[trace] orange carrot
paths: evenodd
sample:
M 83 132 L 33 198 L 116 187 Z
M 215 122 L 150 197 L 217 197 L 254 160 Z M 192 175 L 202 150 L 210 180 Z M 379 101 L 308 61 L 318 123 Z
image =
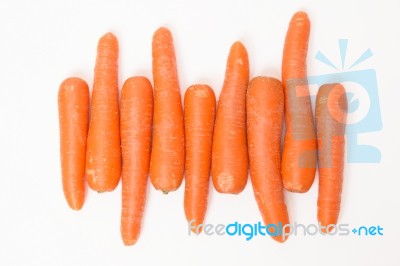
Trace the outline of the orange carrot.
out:
M 186 170 L 185 181 L 184 207 L 186 217 L 188 222 L 193 221 L 193 231 L 196 232 L 196 227 L 203 222 L 207 207 L 209 184 L 211 161 L 212 141 L 215 115 L 216 101 L 213 89 L 206 85 L 193 85 L 187 89 L 184 99 L 185 142 L 186 150 L 186 157 L 185 166 Z
M 250 83 L 247 94 L 247 121 L 250 173 L 254 194 L 265 224 L 289 224 L 288 212 L 284 200 L 282 180 L 280 170 L 280 165 L 281 161 L 280 150 L 284 108 L 284 96 L 281 82 L 277 79 L 265 77 L 256 77 Z M 282 243 L 285 239 L 281 236 L 277 235 L 272 238 Z
M 85 186 L 84 182 L 85 170 L 85 160 L 88 128 L 89 108 L 89 93 L 87 84 L 83 79 L 73 77 L 64 80 L 60 86 L 58 96 L 60 131 L 60 147 L 63 191 L 66 199 L 70 207 L 75 210 L 80 210 L 84 204 L 85 194 Z
M 284 187 L 289 191 L 298 192 L 304 192 L 308 191 L 314 180 L 316 168 L 316 140 L 313 122 L 313 117 L 307 79 L 307 72 L 306 61 L 310 28 L 310 22 L 306 13 L 302 12 L 297 12 L 292 18 L 287 33 L 283 52 L 282 71 L 282 78 L 285 95 L 285 114 L 286 130 L 282 160 L 282 175 Z
M 182 182 L 184 171 L 184 162 L 185 158 L 184 149 L 184 132 L 183 115 L 181 99 L 173 41 L 170 31 L 166 28 L 160 28 L 154 33 L 152 45 L 154 89 L 154 121 L 153 138 L 150 167 L 150 179 L 155 188 L 167 193 L 178 189 Z
M 153 98 L 152 87 L 148 79 L 144 77 L 134 77 L 129 79 L 123 84 L 121 95 L 121 115 L 120 120 L 122 159 L 122 200 L 121 223 L 121 233 L 123 241 L 125 245 L 131 245 L 135 244 L 140 234 L 142 218 L 145 206 L 147 183 L 149 168 L 151 144 L 153 106 Z
M 96 191 L 100 192 L 111 191 L 115 189 L 119 182 L 121 169 L 121 154 L 120 143 L 119 120 L 118 93 L 118 42 L 116 37 L 111 33 L 106 33 L 99 41 L 97 51 L 97 56 L 95 68 L 90 121 L 87 143 L 86 172 L 89 187 Z
M 330 224 L 336 224 L 339 216 L 343 176 L 344 161 L 345 131 L 347 115 L 347 102 L 345 90 L 341 84 L 328 84 L 322 86 L 318 92 L 316 100 L 316 122 L 318 142 L 319 185 L 318 204 L 318 219 L 322 226 L 327 226 Z
M 215 123 L 212 152 L 212 176 L 215 189 L 219 192 L 237 194 L 241 192 L 246 186 L 248 174 L 248 157 L 246 133 L 246 94 L 249 78 L 249 67 L 247 51 L 241 42 L 235 42 L 232 46 L 228 57 L 225 78 L 218 104 Z

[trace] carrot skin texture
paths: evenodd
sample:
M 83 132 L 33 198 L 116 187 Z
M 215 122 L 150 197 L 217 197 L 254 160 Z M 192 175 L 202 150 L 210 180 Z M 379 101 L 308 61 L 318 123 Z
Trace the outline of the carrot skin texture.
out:
M 185 168 L 185 183 L 184 204 L 185 214 L 188 222 L 195 220 L 192 224 L 195 228 L 191 229 L 195 232 L 198 225 L 203 223 L 207 208 L 211 162 L 212 141 L 215 116 L 216 102 L 214 91 L 208 85 L 193 85 L 187 89 L 184 99 L 185 144 L 186 149 Z
M 282 224 L 282 226 L 289 224 L 289 219 L 286 205 L 284 200 L 283 187 L 280 169 L 280 164 L 281 160 L 280 149 L 284 112 L 284 96 L 281 82 L 277 79 L 265 77 L 256 77 L 250 82 L 247 94 L 247 118 L 248 144 L 250 168 L 250 173 L 254 194 L 265 224 Z M 281 236 L 273 236 L 273 239 L 279 242 L 284 242 L 286 239 Z
M 336 224 L 339 216 L 343 178 L 344 162 L 345 136 L 345 131 L 347 116 L 347 101 L 345 89 L 341 84 L 325 84 L 319 89 L 316 100 L 316 120 L 318 143 L 319 184 L 318 203 L 318 219 L 322 226 L 326 226 L 330 224 Z
M 303 193 L 308 191 L 313 183 L 315 177 L 317 156 L 317 147 L 310 96 L 307 79 L 307 69 L 306 62 L 310 29 L 310 22 L 306 13 L 302 12 L 297 12 L 292 18 L 287 33 L 285 41 L 282 65 L 282 79 L 285 95 L 285 117 L 286 129 L 282 159 L 282 175 L 284 187 L 290 191 Z
M 64 80 L 60 86 L 58 96 L 59 117 L 60 129 L 60 148 L 62 175 L 62 181 L 64 194 L 70 208 L 76 210 L 80 210 L 84 204 L 85 196 L 85 162 L 89 115 L 89 92 L 87 83 L 83 79 L 73 77 Z
M 119 124 L 118 87 L 118 40 L 112 33 L 108 33 L 101 37 L 98 44 L 96 61 L 94 73 L 94 79 L 90 120 L 87 144 L 86 171 L 87 179 L 89 187 L 94 190 L 100 192 L 113 191 L 116 187 L 120 179 L 121 167 L 120 133 Z
M 121 235 L 125 245 L 131 245 L 135 244 L 140 235 L 142 219 L 145 207 L 147 184 L 149 169 L 151 146 L 152 125 L 153 111 L 153 97 L 152 86 L 147 78 L 143 77 L 132 77 L 127 80 L 122 87 L 121 98 L 121 113 L 120 122 L 121 138 L 122 162 L 122 199 L 121 222 Z
M 218 103 L 214 131 L 212 154 L 212 178 L 215 189 L 221 193 L 239 194 L 245 187 L 247 182 L 248 172 L 248 157 L 246 131 L 246 93 L 249 80 L 249 65 L 247 51 L 241 42 L 235 42 L 232 46 L 228 57 L 225 78 Z
M 150 167 L 150 178 L 153 185 L 156 189 L 167 193 L 178 189 L 182 182 L 184 171 L 185 150 L 184 145 L 184 129 L 183 114 L 177 68 L 174 47 L 171 32 L 166 28 L 161 27 L 153 35 L 152 47 L 154 88 L 154 113 L 153 138 Z

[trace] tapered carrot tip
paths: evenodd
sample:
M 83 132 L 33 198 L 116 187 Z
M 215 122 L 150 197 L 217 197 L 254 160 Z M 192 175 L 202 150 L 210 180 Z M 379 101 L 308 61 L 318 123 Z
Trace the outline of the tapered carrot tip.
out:
M 320 213 L 320 216 L 326 216 L 318 219 L 320 224 L 321 224 L 321 231 L 324 233 L 331 232 L 336 224 L 338 219 L 337 218 L 336 213 L 333 215 L 327 212 L 322 215 Z
M 160 27 L 154 32 L 153 37 L 153 46 L 160 47 L 164 47 L 170 43 L 174 42 L 173 41 L 173 39 L 172 34 L 168 28 L 164 27 Z
M 82 79 L 77 77 L 70 77 L 66 79 L 61 83 L 60 87 L 67 87 L 67 90 L 76 90 L 77 88 L 86 87 L 88 87 L 87 86 L 86 82 Z M 62 90 L 58 93 L 62 93 L 63 92 Z
M 164 35 L 166 34 L 171 35 L 171 33 L 169 29 L 165 27 L 161 27 L 159 28 L 155 31 L 154 35 Z
M 135 240 L 123 240 L 123 244 L 126 246 L 131 246 L 136 244 L 137 240 L 138 239 L 133 239 Z
M 130 246 L 136 244 L 140 236 L 141 226 L 140 222 L 139 224 L 130 224 L 121 226 L 122 239 L 125 246 Z M 129 227 L 135 228 L 135 230 L 133 230 L 130 228 Z
M 139 237 L 139 235 L 138 235 L 133 238 L 123 238 L 123 242 L 125 246 L 130 246 L 135 245 Z
M 154 40 L 161 42 L 159 43 L 164 45 L 170 42 L 171 39 L 172 41 L 172 34 L 170 30 L 168 28 L 164 27 L 160 27 L 154 32 L 153 37 L 153 41 L 156 41 Z
M 292 21 L 308 21 L 309 19 L 307 13 L 303 11 L 299 11 L 295 13 L 292 18 Z
M 118 40 L 117 38 L 113 33 L 109 32 L 105 34 L 99 39 L 98 46 L 99 47 L 103 47 L 103 49 L 107 48 L 107 50 L 111 51 L 115 51 L 117 54 L 119 49 Z
M 117 42 L 117 38 L 113 33 L 109 32 L 105 34 L 100 38 L 100 41 L 112 41 Z
M 237 41 L 232 44 L 232 48 L 241 49 L 245 49 L 244 45 L 241 43 L 243 42 Z
M 282 236 L 272 236 L 272 238 L 275 242 L 276 241 L 280 243 L 282 243 L 287 242 L 285 241 L 289 238 L 287 236 L 284 240 Z
M 236 41 L 236 42 L 232 44 L 230 52 L 231 52 L 232 57 L 239 57 L 235 55 L 241 55 L 239 54 L 246 53 L 247 55 L 247 51 L 245 47 L 240 41 Z M 241 64 L 242 65 L 244 62 L 241 63 Z
M 77 211 L 81 210 L 83 206 L 83 201 L 80 201 L 74 198 L 68 200 L 68 204 L 71 209 Z
M 204 226 L 198 226 L 201 225 L 203 222 L 203 220 L 193 219 L 187 219 L 189 224 L 190 224 L 190 229 L 193 233 L 197 234 L 197 235 L 201 233 L 203 228 L 202 227 Z
M 283 183 L 285 189 L 291 192 L 300 193 L 304 193 L 308 192 L 311 187 L 314 180 L 314 179 L 311 180 L 307 183 L 301 181 L 303 180 L 293 179 L 286 180 Z M 299 176 L 313 176 L 315 173 L 315 169 L 311 168 L 301 168 L 303 169 L 299 169 Z M 295 140 L 291 145 L 295 146 L 297 144 Z M 310 164 L 313 162 L 307 162 L 304 164 Z M 291 141 L 287 141 L 288 144 Z

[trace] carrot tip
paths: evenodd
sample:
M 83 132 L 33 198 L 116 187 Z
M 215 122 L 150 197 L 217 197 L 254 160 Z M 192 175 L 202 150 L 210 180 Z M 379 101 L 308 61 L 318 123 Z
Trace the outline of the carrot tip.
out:
M 126 246 L 131 246 L 136 244 L 137 242 L 137 238 L 133 239 L 123 239 L 123 244 Z
M 309 18 L 307 13 L 303 11 L 300 11 L 296 12 L 293 16 L 291 20 L 291 23 L 297 23 L 301 22 L 300 23 L 304 21 L 308 23 L 309 23 Z
M 238 46 L 244 46 L 242 42 L 240 41 L 235 41 L 233 45 Z
M 103 39 L 117 39 L 115 35 L 113 33 L 109 32 L 105 34 L 100 38 Z
M 231 47 L 231 50 L 235 49 L 240 50 L 246 50 L 246 49 L 244 45 L 241 41 L 237 41 L 233 43 Z
M 68 202 L 69 207 L 73 210 L 76 211 L 77 211 L 81 210 L 83 206 L 83 201 L 82 204 L 78 204 L 77 202 L 73 203 Z
M 196 226 L 192 228 L 191 227 L 191 232 L 195 233 L 196 235 L 200 235 L 200 234 L 202 231 L 202 227 L 198 227 Z
M 310 189 L 308 188 L 298 187 L 284 186 L 287 191 L 295 193 L 305 193 Z
M 68 78 L 67 78 L 62 82 L 60 87 L 65 87 L 67 85 L 75 85 L 72 87 L 77 88 L 81 86 L 81 85 L 85 85 L 83 86 L 87 87 L 87 85 L 86 81 L 78 77 L 70 77 Z
M 283 239 L 283 237 L 281 236 L 275 236 L 277 237 L 272 237 L 272 239 L 279 243 L 282 243 L 287 242 L 285 241 L 289 238 L 287 237 Z
M 170 30 L 166 27 L 161 27 L 157 29 L 154 33 L 154 35 L 172 35 Z
M 319 222 L 321 225 L 321 231 L 323 234 L 327 234 L 331 232 L 334 228 L 333 224 L 334 225 L 336 225 L 336 222 L 329 223 L 325 222 L 323 222 L 319 221 Z
M 296 12 L 293 16 L 293 17 L 300 18 L 307 18 L 308 20 L 308 14 L 304 11 L 300 11 Z
M 203 226 L 203 219 L 199 219 L 199 220 L 187 217 L 187 220 L 190 225 L 191 229 L 191 232 L 196 233 L 194 234 L 198 235 L 202 232 Z

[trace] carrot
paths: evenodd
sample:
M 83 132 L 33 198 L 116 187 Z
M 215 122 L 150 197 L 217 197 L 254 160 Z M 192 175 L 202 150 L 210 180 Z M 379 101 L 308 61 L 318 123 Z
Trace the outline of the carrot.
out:
M 122 159 L 122 200 L 121 223 L 121 233 L 123 241 L 125 245 L 131 245 L 135 244 L 140 234 L 142 220 L 146 198 L 147 181 L 148 177 L 151 147 L 152 122 L 153 110 L 153 98 L 152 87 L 148 79 L 144 77 L 134 77 L 129 79 L 123 84 L 121 95 L 121 115 L 120 120 Z
M 292 18 L 287 33 L 283 52 L 282 71 L 282 79 L 285 96 L 285 115 L 286 129 L 282 159 L 282 175 L 284 187 L 289 191 L 298 192 L 305 192 L 309 190 L 315 178 L 317 154 L 316 153 L 317 146 L 313 122 L 313 116 L 307 80 L 307 72 L 306 61 L 310 28 L 310 22 L 306 13 L 302 12 L 297 12 Z
M 202 224 L 206 213 L 208 196 L 211 161 L 212 142 L 214 123 L 216 103 L 214 92 L 208 85 L 193 85 L 187 89 L 184 99 L 185 144 L 186 148 L 186 157 L 185 166 L 186 170 L 185 179 L 184 205 L 185 213 L 188 222 L 193 221 L 193 232 L 196 232 L 197 225 Z
M 150 179 L 155 188 L 162 191 L 166 194 L 179 188 L 182 182 L 184 171 L 184 162 L 185 158 L 184 149 L 184 129 L 182 105 L 173 41 L 170 31 L 166 28 L 161 27 L 154 33 L 152 45 L 154 89 L 154 119 L 153 140 L 150 167 Z
M 119 182 L 121 169 L 121 154 L 120 143 L 119 120 L 118 91 L 118 42 L 116 37 L 111 33 L 106 33 L 99 41 L 97 51 L 97 56 L 95 68 L 90 121 L 87 143 L 86 172 L 89 187 L 96 191 L 100 192 L 111 191 L 115 189 Z
M 64 194 L 68 204 L 73 210 L 80 210 L 84 204 L 85 194 L 85 186 L 84 182 L 85 170 L 86 142 L 88 130 L 89 108 L 89 92 L 87 83 L 83 80 L 79 78 L 72 77 L 64 80 L 60 86 L 58 96 L 60 132 L 60 148 L 62 175 L 62 181 Z
M 318 204 L 318 219 L 322 226 L 327 226 L 330 224 L 336 224 L 339 215 L 340 209 L 344 162 L 345 131 L 347 115 L 347 101 L 344 87 L 340 84 L 329 84 L 321 86 L 318 92 L 316 100 L 316 122 L 318 142 L 319 185 Z
M 228 57 L 225 78 L 218 104 L 215 123 L 212 152 L 212 178 L 215 189 L 219 192 L 237 194 L 241 192 L 246 187 L 248 172 L 248 157 L 246 133 L 246 94 L 249 78 L 249 68 L 248 57 L 246 49 L 241 42 L 235 42 L 232 46 Z
M 267 77 L 256 77 L 250 82 L 247 94 L 247 121 L 250 173 L 254 194 L 265 224 L 280 224 L 284 225 L 289 224 L 288 214 L 284 199 L 282 180 L 280 170 L 281 157 L 280 150 L 284 110 L 284 97 L 282 85 L 280 81 L 276 79 Z M 284 238 L 276 234 L 273 239 L 283 243 Z

